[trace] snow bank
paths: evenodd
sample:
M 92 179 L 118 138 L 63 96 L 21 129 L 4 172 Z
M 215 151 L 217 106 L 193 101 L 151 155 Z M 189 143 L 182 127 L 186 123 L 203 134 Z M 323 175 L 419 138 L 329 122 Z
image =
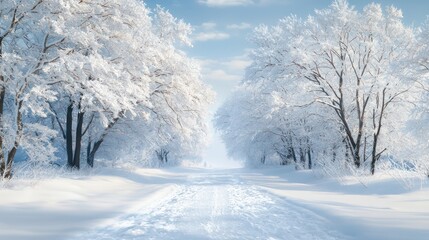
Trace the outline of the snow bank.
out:
M 175 188 L 177 182 L 174 175 L 158 169 L 140 169 L 132 172 L 115 169 L 101 169 L 97 176 L 82 175 L 42 180 L 38 181 L 36 185 L 31 184 L 18 186 L 14 185 L 8 188 L 0 188 L 0 214 L 3 219 L 0 223 L 0 239 L 32 239 L 37 240 L 66 239 L 78 233 L 91 229 L 100 224 L 107 224 L 118 216 L 126 214 L 164 197 Z
M 428 239 L 429 233 L 429 186 L 427 182 L 423 182 L 419 187 L 415 185 L 413 189 L 405 188 L 403 183 L 388 175 L 379 175 L 362 179 L 350 177 L 341 179 L 341 183 L 336 179 L 329 179 L 317 177 L 310 171 L 296 171 L 288 166 L 283 168 L 272 168 L 258 169 L 256 173 L 251 171 L 246 171 L 242 177 L 269 192 L 285 198 L 299 205 L 336 222 L 338 229 L 347 235 L 353 236 L 357 239 L 411 239 L 415 240 L 422 239 Z

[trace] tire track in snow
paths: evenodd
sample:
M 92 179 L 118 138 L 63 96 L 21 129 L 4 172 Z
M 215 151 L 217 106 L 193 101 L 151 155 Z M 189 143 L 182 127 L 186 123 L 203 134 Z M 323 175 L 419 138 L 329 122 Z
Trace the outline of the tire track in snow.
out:
M 97 229 L 77 239 L 166 239 L 274 239 L 345 239 L 343 235 L 329 228 L 326 220 L 310 211 L 292 204 L 284 199 L 263 191 L 257 187 L 242 182 L 238 175 L 233 174 L 208 173 L 190 176 L 187 184 L 180 185 L 177 190 L 160 202 L 133 214 L 121 217 L 115 224 Z

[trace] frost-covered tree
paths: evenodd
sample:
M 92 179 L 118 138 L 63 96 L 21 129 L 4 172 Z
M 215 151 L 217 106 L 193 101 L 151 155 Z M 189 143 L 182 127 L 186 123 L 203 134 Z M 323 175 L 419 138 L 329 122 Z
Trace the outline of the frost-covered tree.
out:
M 186 157 L 194 157 L 198 156 L 205 142 L 207 131 L 205 121 L 208 105 L 211 101 L 213 93 L 200 80 L 200 70 L 196 62 L 190 59 L 182 52 L 177 49 L 176 44 L 190 44 L 188 37 L 190 27 L 172 17 L 173 16 L 159 7 L 155 12 L 153 29 L 160 46 L 157 46 L 156 64 L 153 65 L 151 75 L 150 92 L 148 100 L 149 104 L 139 104 L 136 111 L 142 116 L 138 117 L 122 119 L 115 128 L 115 132 L 120 133 L 129 132 L 125 129 L 132 129 L 126 142 L 117 142 L 115 133 L 107 138 L 108 144 L 122 145 L 128 157 L 131 151 L 138 161 L 142 161 L 142 155 L 149 155 L 149 162 L 154 156 L 162 164 L 172 161 L 177 162 Z M 123 153 L 113 153 L 106 149 L 110 156 L 124 157 Z M 134 146 L 132 151 L 127 150 L 127 146 Z
M 340 126 L 344 133 L 346 146 L 355 166 L 360 167 L 366 160 L 370 161 L 371 172 L 374 173 L 375 165 L 382 153 L 387 150 L 389 137 L 385 135 L 386 143 L 381 139 L 382 129 L 395 128 L 395 122 L 386 122 L 387 115 L 399 117 L 395 121 L 400 123 L 400 116 L 405 113 L 401 110 L 401 97 L 414 85 L 407 76 L 407 65 L 403 65 L 408 59 L 414 45 L 414 31 L 403 24 L 401 11 L 393 7 L 388 7 L 384 15 L 381 9 L 381 5 L 371 4 L 365 7 L 362 13 L 357 12 L 344 1 L 335 1 L 329 9 L 317 11 L 315 16 L 301 22 L 294 19 L 287 19 L 282 23 L 297 30 L 302 29 L 302 41 L 295 39 L 287 51 L 297 77 L 307 80 L 311 91 L 317 92 L 314 97 L 315 101 L 330 107 L 336 116 Z M 286 29 L 285 34 L 290 35 Z
M 252 98 L 256 95 L 265 95 L 276 99 L 274 105 L 263 106 L 258 100 L 253 103 L 267 112 L 279 114 L 275 119 L 282 119 L 286 124 L 279 122 L 272 123 L 271 117 L 262 119 L 259 126 L 276 126 L 281 130 L 281 136 L 286 135 L 285 139 L 298 138 L 294 142 L 299 143 L 299 156 L 306 156 L 305 152 L 311 153 L 319 159 L 334 159 L 349 162 L 357 168 L 367 166 L 373 174 L 376 164 L 383 154 L 388 155 L 396 151 L 397 146 L 394 140 L 406 121 L 412 106 L 408 100 L 413 91 L 416 79 L 411 73 L 414 67 L 410 64 L 416 51 L 416 43 L 414 30 L 402 24 L 402 11 L 390 6 L 383 12 L 379 4 L 370 4 L 361 11 L 357 11 L 344 0 L 333 1 L 329 8 L 315 11 L 315 14 L 305 19 L 300 19 L 294 16 L 286 17 L 273 27 L 261 26 L 256 29 L 253 40 L 256 46 L 251 55 L 253 62 L 246 72 L 244 83 L 254 89 L 246 99 Z M 241 117 L 235 112 L 230 112 L 230 117 L 244 122 L 243 127 L 253 119 Z M 225 137 L 233 131 L 241 131 L 233 127 L 228 129 L 221 125 L 217 127 L 222 130 Z M 247 136 L 252 139 L 262 132 L 256 129 L 256 133 Z M 280 155 L 287 155 L 292 150 L 283 150 Z M 277 146 L 287 141 L 280 139 Z M 221 113 L 216 122 L 222 122 Z M 237 104 L 233 101 L 225 104 Z M 259 118 L 264 115 L 256 113 Z
M 153 48 L 151 41 L 150 28 L 151 21 L 148 15 L 148 11 L 141 3 L 134 1 L 92 1 L 88 2 L 63 3 L 61 19 L 52 19 L 55 25 L 59 35 L 65 38 L 63 49 L 59 52 L 60 58 L 55 64 L 51 64 L 48 70 L 53 78 L 57 79 L 54 89 L 61 94 L 63 101 L 54 105 L 66 109 L 65 124 L 58 121 L 66 142 L 67 159 L 69 167 L 79 168 L 83 138 L 85 134 L 92 135 L 89 144 L 94 140 L 94 145 L 91 150 L 93 156 L 101 143 L 97 143 L 111 126 L 127 111 L 132 111 L 137 102 L 145 102 L 148 95 L 149 76 L 148 67 L 149 61 L 142 61 Z
M 150 161 L 155 154 L 161 163 L 165 163 L 170 159 L 176 162 L 186 157 L 192 157 L 199 154 L 205 140 L 206 131 L 205 120 L 207 107 L 211 100 L 212 93 L 200 80 L 199 67 L 182 52 L 177 49 L 177 45 L 190 45 L 189 36 L 191 27 L 182 21 L 176 19 L 169 13 L 160 7 L 154 11 L 152 28 L 153 36 L 153 55 L 142 59 L 150 67 L 148 75 L 150 79 L 148 96 L 143 101 L 138 101 L 135 110 L 136 116 L 118 119 L 116 126 L 111 125 L 114 133 L 106 138 L 106 144 L 120 146 L 123 151 L 114 153 L 111 149 L 105 149 L 103 153 L 121 159 L 134 155 L 133 159 L 140 161 Z M 127 132 L 127 141 L 118 141 L 118 136 Z M 145 159 L 143 155 L 149 158 Z
M 204 117 L 211 93 L 201 82 L 198 67 L 182 52 L 177 49 L 179 44 L 189 45 L 190 26 L 159 7 L 152 13 L 141 1 L 131 0 L 60 1 L 56 0 L 18 1 L 2 0 L 0 7 L 0 123 L 1 127 L 0 142 L 0 168 L 2 177 L 11 177 L 13 159 L 20 148 L 32 159 L 47 161 L 55 160 L 54 152 L 59 149 L 58 157 L 67 159 L 67 165 L 71 168 L 80 168 L 82 156 L 86 156 L 89 166 L 93 165 L 95 156 L 107 136 L 116 137 L 112 131 L 119 122 L 133 120 L 142 122 L 146 132 L 156 132 L 155 125 L 167 139 L 159 146 L 179 155 L 190 149 L 194 150 L 202 140 L 205 132 Z M 156 123 L 160 118 L 168 124 Z M 130 129 L 130 136 L 137 131 Z
M 403 165 L 410 165 L 415 166 L 413 169 L 426 175 L 429 176 L 429 163 L 428 159 L 429 147 L 427 139 L 427 135 L 429 119 L 429 110 L 428 106 L 429 98 L 429 20 L 426 20 L 418 30 L 417 39 L 418 43 L 416 47 L 416 51 L 417 53 L 414 60 L 409 63 L 415 67 L 415 68 L 412 74 L 417 77 L 417 88 L 413 97 L 408 100 L 414 104 L 413 110 L 411 113 L 411 120 L 407 125 L 407 135 L 401 138 L 401 142 L 407 149 L 402 156 L 402 160 L 400 163 Z
M 31 160 L 52 161 L 55 150 L 50 143 L 50 139 L 56 133 L 32 120 L 35 116 L 46 116 L 48 112 L 46 102 L 56 100 L 56 95 L 48 89 L 50 83 L 42 69 L 46 64 L 56 61 L 56 57 L 52 57 L 51 50 L 61 42 L 50 38 L 50 29 L 39 23 L 43 22 L 44 15 L 49 13 L 46 1 L 40 0 L 36 1 L 1 1 L 0 8 L 0 125 L 0 177 L 11 178 L 12 168 L 18 148 L 23 148 Z

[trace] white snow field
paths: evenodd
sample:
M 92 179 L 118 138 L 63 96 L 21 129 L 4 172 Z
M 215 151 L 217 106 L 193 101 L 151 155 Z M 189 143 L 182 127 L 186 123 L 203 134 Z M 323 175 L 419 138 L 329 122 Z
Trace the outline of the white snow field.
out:
M 242 181 L 237 173 L 208 172 L 208 173 L 190 175 L 182 185 L 178 185 L 173 193 L 161 201 L 139 211 L 121 218 L 113 224 L 95 230 L 82 236 L 83 239 L 274 239 L 340 239 L 342 235 L 332 230 L 334 226 L 330 222 L 307 210 L 262 190 L 255 186 Z
M 140 169 L 132 171 L 106 169 L 94 176 L 87 176 L 42 180 L 33 186 L 13 185 L 0 191 L 0 214 L 4 220 L 0 222 L 0 239 L 190 239 L 393 239 L 429 239 L 429 189 L 426 185 L 416 190 L 406 190 L 396 181 L 391 178 L 375 178 L 366 182 L 366 187 L 360 183 L 350 180 L 341 185 L 334 180 L 317 178 L 311 171 L 296 171 L 291 168 L 242 169 L 216 169 L 173 168 L 169 169 Z

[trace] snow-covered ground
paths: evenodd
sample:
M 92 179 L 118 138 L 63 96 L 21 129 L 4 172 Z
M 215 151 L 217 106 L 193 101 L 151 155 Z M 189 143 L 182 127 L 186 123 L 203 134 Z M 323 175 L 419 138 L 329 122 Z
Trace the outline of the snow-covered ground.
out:
M 429 234 L 429 187 L 424 187 L 418 190 L 406 190 L 397 182 L 390 178 L 376 178 L 366 181 L 366 186 L 351 180 L 342 185 L 333 180 L 319 178 L 308 171 L 295 171 L 290 168 L 242 169 L 217 170 L 189 168 L 158 169 L 140 169 L 132 171 L 106 169 L 93 176 L 83 176 L 72 178 L 61 178 L 40 181 L 36 185 L 24 187 L 15 186 L 0 190 L 0 239 L 426 239 Z
M 387 174 L 381 174 L 365 179 L 358 179 L 351 177 L 342 179 L 340 183 L 336 178 L 335 180 L 315 177 L 311 171 L 294 171 L 288 167 L 283 169 L 261 169 L 257 172 L 245 174 L 243 178 L 269 192 L 287 199 L 323 217 L 331 220 L 342 233 L 355 239 L 396 239 L 400 240 L 407 239 L 429 239 L 429 187 L 426 179 L 424 183 L 414 179 L 414 189 L 408 189 L 410 185 L 398 180 Z

